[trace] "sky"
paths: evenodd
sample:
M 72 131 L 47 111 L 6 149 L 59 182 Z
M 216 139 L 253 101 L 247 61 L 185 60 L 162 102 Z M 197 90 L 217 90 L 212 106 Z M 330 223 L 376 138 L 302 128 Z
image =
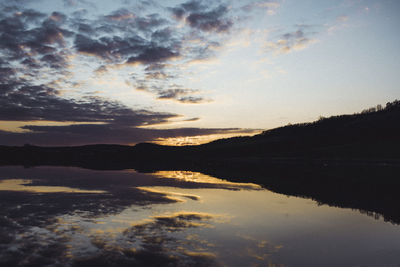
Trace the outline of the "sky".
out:
M 93 144 L 135 144 L 141 142 L 181 145 L 203 143 L 217 138 L 256 134 L 264 130 L 295 123 L 313 121 L 323 116 L 353 113 L 400 98 L 400 34 L 400 2 L 396 0 L 319 0 L 201 1 L 59 0 L 0 0 L 0 145 L 17 145 L 30 144 L 51 146 Z

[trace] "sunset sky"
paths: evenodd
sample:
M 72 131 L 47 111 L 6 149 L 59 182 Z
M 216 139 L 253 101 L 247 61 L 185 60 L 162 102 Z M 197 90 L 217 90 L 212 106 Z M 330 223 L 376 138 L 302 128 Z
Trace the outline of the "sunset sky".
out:
M 363 109 L 400 98 L 400 0 L 345 0 L 177 1 L 24 0 L 0 1 L 0 145 L 20 145 L 28 143 L 38 145 L 75 145 L 105 143 L 131 144 L 154 141 L 166 144 L 196 144 L 223 137 L 254 134 L 264 130 L 292 123 L 312 121 L 319 117 L 359 112 Z

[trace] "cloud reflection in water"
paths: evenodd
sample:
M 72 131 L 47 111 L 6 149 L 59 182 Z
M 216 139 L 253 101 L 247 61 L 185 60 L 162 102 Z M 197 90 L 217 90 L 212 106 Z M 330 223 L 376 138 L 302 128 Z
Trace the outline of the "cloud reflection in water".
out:
M 323 266 L 328 262 L 335 266 L 363 266 L 392 266 L 398 259 L 400 244 L 400 232 L 397 226 L 359 213 L 353 210 L 322 206 L 313 200 L 277 194 L 251 184 L 233 183 L 197 173 L 187 172 L 161 172 L 154 174 L 141 174 L 132 170 L 114 171 L 101 171 L 64 167 L 43 167 L 26 169 L 18 167 L 0 167 L 0 208 L 0 266 L 214 266 Z
M 260 190 L 260 186 L 249 184 L 237 184 L 192 172 L 160 172 L 155 175 L 139 174 L 133 171 L 96 171 L 71 168 L 44 167 L 27 169 L 12 167 L 1 167 L 0 172 L 0 223 L 2 227 L 0 234 L 0 264 L 28 266 L 34 265 L 111 266 L 126 266 L 130 265 L 141 266 L 157 265 L 192 266 L 220 266 L 214 249 L 216 245 L 201 236 L 205 229 L 214 228 L 216 224 L 227 223 L 222 215 L 207 213 L 177 211 L 172 213 L 159 211 L 156 216 L 152 212 L 160 205 L 171 204 L 190 201 L 195 202 L 200 200 L 200 196 L 193 194 L 172 192 L 171 189 L 186 188 L 209 188 L 235 190 Z M 155 184 L 158 189 L 151 189 Z

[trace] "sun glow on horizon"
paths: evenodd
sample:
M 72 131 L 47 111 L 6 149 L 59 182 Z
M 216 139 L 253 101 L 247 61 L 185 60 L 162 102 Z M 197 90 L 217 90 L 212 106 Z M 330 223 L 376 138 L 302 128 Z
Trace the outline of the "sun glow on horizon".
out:
M 215 140 L 227 138 L 246 136 L 252 136 L 261 133 L 261 131 L 255 131 L 257 132 L 247 133 L 238 133 L 216 134 L 207 135 L 189 136 L 181 137 L 161 138 L 157 139 L 159 140 L 154 141 L 154 143 L 162 145 L 175 146 L 199 145 L 211 142 Z
M 309 1 L 305 3 L 295 0 L 193 1 L 189 0 L 165 1 L 92 1 L 41 0 L 37 1 L 3 1 L 0 5 L 0 27 L 3 31 L 0 47 L 0 81 L 2 88 L 0 95 L 0 145 L 20 145 L 26 143 L 41 145 L 72 145 L 92 143 L 108 143 L 131 144 L 146 142 L 174 145 L 188 145 L 201 144 L 220 138 L 254 134 L 260 129 L 269 129 L 291 123 L 313 121 L 319 117 L 358 112 L 367 107 L 399 99 L 400 37 L 394 34 L 400 26 L 398 17 L 399 3 L 395 1 L 364 0 L 358 1 Z

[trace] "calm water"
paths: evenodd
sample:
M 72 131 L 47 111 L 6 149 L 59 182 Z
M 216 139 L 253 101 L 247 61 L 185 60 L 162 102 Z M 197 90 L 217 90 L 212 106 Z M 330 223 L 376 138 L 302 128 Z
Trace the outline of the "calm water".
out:
M 312 200 L 277 194 L 264 189 L 257 185 L 233 183 L 197 173 L 180 171 L 149 174 L 140 174 L 132 170 L 120 171 L 98 171 L 61 167 L 42 167 L 25 169 L 21 167 L 0 167 L 0 266 L 222 266 L 400 266 L 400 227 L 350 209 L 343 209 L 321 205 Z

